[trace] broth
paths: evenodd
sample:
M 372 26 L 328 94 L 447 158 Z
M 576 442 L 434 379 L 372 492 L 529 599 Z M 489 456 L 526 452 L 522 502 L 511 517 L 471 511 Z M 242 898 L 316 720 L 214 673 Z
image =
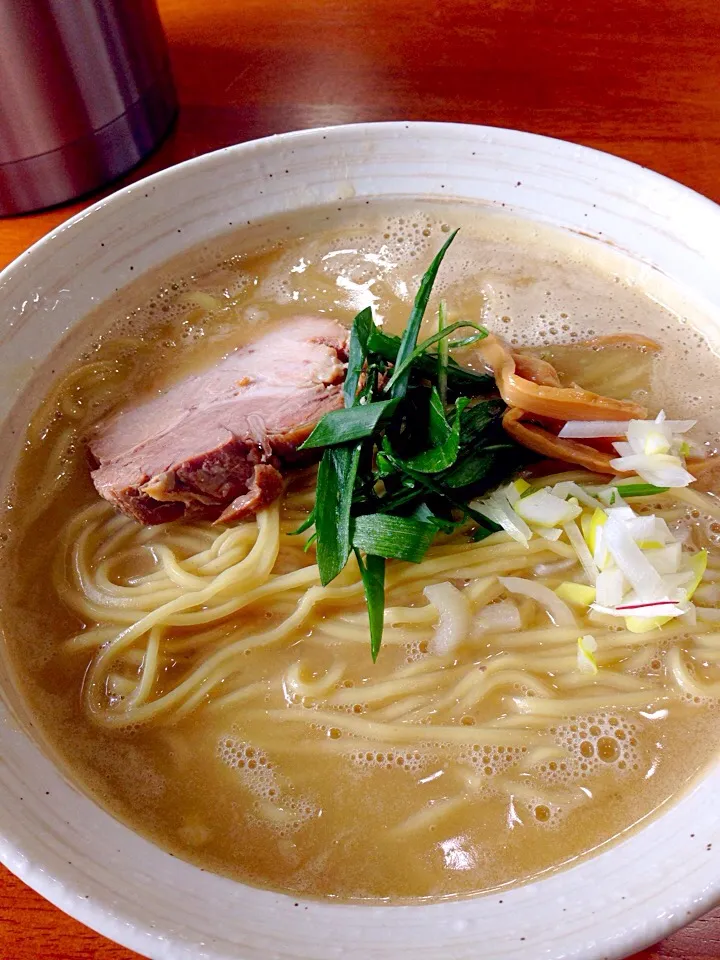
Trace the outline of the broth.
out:
M 689 315 L 663 304 L 629 259 L 586 240 L 481 208 L 399 203 L 324 211 L 267 226 L 248 254 L 243 233 L 190 253 L 124 290 L 80 325 L 71 342 L 75 358 L 31 422 L 3 521 L 2 626 L 19 679 L 47 739 L 75 779 L 115 816 L 177 856 L 242 881 L 309 896 L 396 902 L 464 896 L 523 881 L 571 862 L 620 837 L 678 794 L 714 755 L 720 720 L 715 699 L 673 685 L 671 650 L 680 650 L 695 685 L 710 694 L 720 683 L 718 655 L 709 626 L 672 626 L 634 640 L 605 625 L 591 625 L 608 669 L 621 677 L 614 691 L 574 671 L 576 634 L 561 635 L 538 604 L 521 603 L 522 630 L 479 633 L 445 659 L 427 651 L 434 621 L 421 591 L 428 579 L 452 579 L 477 606 L 487 602 L 498 572 L 559 580 L 551 566 L 568 557 L 543 544 L 523 553 L 501 537 L 448 554 L 441 543 L 418 570 L 396 566 L 387 605 L 416 612 L 389 624 L 377 665 L 369 657 L 363 600 L 346 580 L 346 597 L 325 603 L 292 628 L 283 627 L 312 581 L 313 554 L 288 534 L 312 506 L 312 474 L 301 473 L 263 530 L 250 520 L 229 532 L 198 523 L 142 529 L 97 499 L 80 440 L 90 424 L 140 393 L 156 391 L 299 313 L 322 313 L 348 324 L 369 303 L 387 331 L 402 331 L 420 275 L 452 224 L 463 228 L 441 272 L 425 325 L 430 332 L 438 297 L 448 301 L 452 319 L 467 318 L 549 358 L 563 379 L 698 420 L 697 436 L 713 450 L 720 407 L 718 358 Z M 137 586 L 172 597 L 177 586 L 159 560 L 166 545 L 192 577 L 211 556 L 214 570 L 237 569 L 255 543 L 260 554 L 277 550 L 274 575 L 306 571 L 302 585 L 264 595 L 209 624 L 180 622 L 161 632 L 156 651 L 142 632 L 106 676 L 95 716 L 81 692 L 97 649 L 148 610 Z M 707 581 L 720 577 L 717 507 L 663 499 L 645 505 L 685 527 L 689 540 L 710 553 Z M 663 343 L 656 359 L 572 345 L 591 335 L 619 331 L 651 333 Z M 170 703 L 173 691 L 210 656 L 233 645 L 241 651 L 216 683 L 210 668 L 191 696 Z M 158 658 L 135 723 L 113 722 L 113 706 L 134 693 L 151 656 Z M 94 616 L 84 616 L 70 572 L 71 561 L 88 569 Z M 242 654 L 243 642 L 275 630 L 283 635 Z M 526 725 L 506 721 L 522 709 L 530 711 Z M 570 563 L 559 578 L 572 580 L 580 568 Z M 537 700 L 550 703 L 550 714 L 533 713 Z M 233 549 L 239 559 L 222 567 Z M 499 670 L 502 683 L 486 683 Z

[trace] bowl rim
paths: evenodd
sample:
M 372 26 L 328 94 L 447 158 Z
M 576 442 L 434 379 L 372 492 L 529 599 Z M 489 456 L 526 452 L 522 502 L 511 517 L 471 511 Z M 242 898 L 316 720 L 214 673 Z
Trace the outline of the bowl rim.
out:
M 291 131 L 233 144 L 188 159 L 156 172 L 101 198 L 58 225 L 23 251 L 0 272 L 0 287 L 68 231 L 77 232 L 88 218 L 95 218 L 107 208 L 118 208 L 156 185 L 168 186 L 185 173 L 223 163 L 226 157 L 241 163 L 255 152 L 278 146 L 314 140 L 340 138 L 350 129 L 372 136 L 402 132 L 431 134 L 450 130 L 483 132 L 512 146 L 524 144 L 532 148 L 552 144 L 556 151 L 582 159 L 601 158 L 606 169 L 641 178 L 649 184 L 661 185 L 675 194 L 718 215 L 720 206 L 696 191 L 649 168 L 606 152 L 557 138 L 505 127 L 450 122 L 394 120 L 341 124 Z M 0 830 L 0 862 L 23 881 L 55 906 L 100 934 L 142 955 L 151 946 L 156 950 L 159 931 L 150 924 L 127 919 L 100 898 L 83 899 L 73 878 L 49 874 Z M 664 923 L 629 929 L 614 945 L 603 944 L 603 958 L 619 958 L 644 947 L 703 914 L 720 901 L 720 879 L 719 875 L 717 880 L 694 893 L 691 907 L 668 915 Z M 151 956 L 180 957 L 183 944 L 168 937 L 168 952 L 161 951 Z M 223 960 L 227 954 L 210 951 L 201 956 Z M 653 813 L 653 820 L 664 818 L 667 812 Z M 390 906 L 381 910 L 403 910 L 408 908 Z M 567 874 L 570 868 L 564 867 L 559 873 Z M 433 910 L 433 904 L 421 908 Z M 688 907 L 687 897 L 682 905 Z M 540 879 L 531 883 L 546 882 Z

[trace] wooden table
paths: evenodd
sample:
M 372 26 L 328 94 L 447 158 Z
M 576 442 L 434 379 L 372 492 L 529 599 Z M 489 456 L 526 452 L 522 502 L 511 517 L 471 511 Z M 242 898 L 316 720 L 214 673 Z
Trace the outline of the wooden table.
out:
M 347 122 L 390 119 L 461 121 L 513 127 L 583 143 L 647 165 L 720 202 L 720 0 L 335 0 L 159 0 L 182 104 L 178 125 L 161 149 L 128 179 L 134 179 L 165 166 L 231 143 L 291 129 Z M 3 870 L 0 888 L 0 960 L 128 960 L 133 956 L 68 918 Z M 708 960 L 720 958 L 720 910 L 632 960 Z M 34 216 L 0 221 L 0 267 L 83 205 L 77 204 Z

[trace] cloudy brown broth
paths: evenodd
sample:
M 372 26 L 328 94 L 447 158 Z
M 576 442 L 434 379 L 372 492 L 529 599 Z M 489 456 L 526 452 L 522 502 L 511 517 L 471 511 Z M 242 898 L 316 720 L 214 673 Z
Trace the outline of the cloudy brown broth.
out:
M 369 304 L 386 331 L 402 331 L 421 275 L 450 228 L 462 228 L 441 270 L 425 324 L 430 333 L 439 297 L 448 302 L 449 318 L 482 323 L 517 346 L 531 347 L 555 364 L 562 379 L 698 421 L 695 436 L 714 450 L 720 404 L 718 359 L 698 317 L 665 281 L 606 246 L 482 207 L 400 203 L 358 203 L 261 225 L 185 255 L 122 291 L 79 325 L 66 349 L 75 355 L 33 420 L 8 499 L 2 574 L 2 626 L 20 683 L 46 739 L 72 777 L 114 815 L 176 856 L 242 881 L 310 896 L 395 901 L 467 896 L 539 876 L 611 843 L 673 799 L 715 754 L 720 718 L 714 699 L 682 694 L 667 679 L 667 651 L 673 644 L 682 648 L 699 683 L 719 683 L 718 650 L 709 639 L 698 646 L 692 629 L 620 653 L 612 669 L 649 687 L 646 705 L 627 707 L 620 695 L 601 708 L 560 715 L 542 729 L 546 754 L 538 750 L 538 724 L 525 737 L 486 733 L 521 698 L 544 693 L 572 701 L 572 668 L 559 684 L 547 658 L 550 621 L 537 605 L 525 603 L 523 635 L 476 637 L 433 671 L 428 645 L 433 623 L 389 629 L 377 665 L 372 665 L 367 642 L 356 642 L 365 607 L 360 598 L 323 610 L 278 643 L 252 650 L 223 682 L 183 713 L 165 713 L 147 723 L 109 726 L 93 719 L 80 692 L 95 649 L 67 643 L 102 622 L 80 618 L 58 595 L 58 563 L 66 524 L 96 502 L 80 434 L 107 412 L 202 368 L 295 315 L 321 313 L 350 325 L 356 312 Z M 299 596 L 252 604 L 223 620 L 208 642 L 215 649 L 283 623 Z M 158 698 L 176 687 L 204 655 L 191 628 L 170 629 L 151 694 Z M 472 702 L 453 683 L 485 671 L 497 656 L 515 651 L 522 662 L 515 679 Z M 720 571 L 717 524 L 699 510 L 683 504 L 672 507 L 694 543 L 710 550 L 710 569 Z M 593 335 L 630 331 L 653 335 L 663 346 L 659 357 L 579 345 Z M 142 668 L 142 643 L 119 662 L 108 696 L 122 699 Z M 113 568 L 115 581 L 124 585 L 152 572 L 158 556 L 139 550 Z M 314 558 L 282 533 L 276 574 L 311 567 Z M 312 490 L 303 474 L 283 509 L 287 527 Z M 422 582 L 397 586 L 391 602 L 423 607 Z M 477 582 L 460 561 L 447 575 L 466 590 Z M 399 734 L 377 740 L 355 722 L 369 719 Z M 73 384 L 73 371 L 89 363 L 98 375 Z M 302 722 L 285 724 L 278 712 L 301 710 Z M 455 731 L 447 742 L 432 733 L 435 725 Z M 383 681 L 396 682 L 397 695 L 378 690 Z

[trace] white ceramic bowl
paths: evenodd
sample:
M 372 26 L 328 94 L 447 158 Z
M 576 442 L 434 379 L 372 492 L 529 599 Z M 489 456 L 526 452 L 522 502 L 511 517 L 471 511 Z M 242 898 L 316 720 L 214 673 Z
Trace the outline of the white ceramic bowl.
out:
M 0 859 L 13 872 L 62 909 L 102 933 L 151 958 L 240 960 L 400 960 L 542 960 L 619 958 L 659 938 L 712 906 L 720 896 L 720 818 L 716 815 L 720 770 L 714 769 L 675 805 L 624 841 L 564 872 L 513 890 L 468 901 L 417 907 L 365 907 L 304 902 L 237 884 L 179 862 L 122 826 L 66 781 L 36 741 L 26 709 L 14 689 L 8 664 L 2 659 L 0 666 Z M 720 333 L 720 210 L 714 204 L 677 184 L 622 160 L 563 142 L 503 129 L 424 123 L 388 123 L 338 127 L 284 135 L 232 147 L 186 162 L 115 193 L 56 229 L 0 274 L 0 410 L 5 421 L 3 461 L 7 472 L 15 441 L 7 426 L 22 426 L 26 413 L 16 399 L 74 323 L 118 287 L 192 245 L 232 229 L 229 225 L 350 198 L 406 195 L 480 200 L 610 241 L 670 277 L 706 306 L 711 325 Z

